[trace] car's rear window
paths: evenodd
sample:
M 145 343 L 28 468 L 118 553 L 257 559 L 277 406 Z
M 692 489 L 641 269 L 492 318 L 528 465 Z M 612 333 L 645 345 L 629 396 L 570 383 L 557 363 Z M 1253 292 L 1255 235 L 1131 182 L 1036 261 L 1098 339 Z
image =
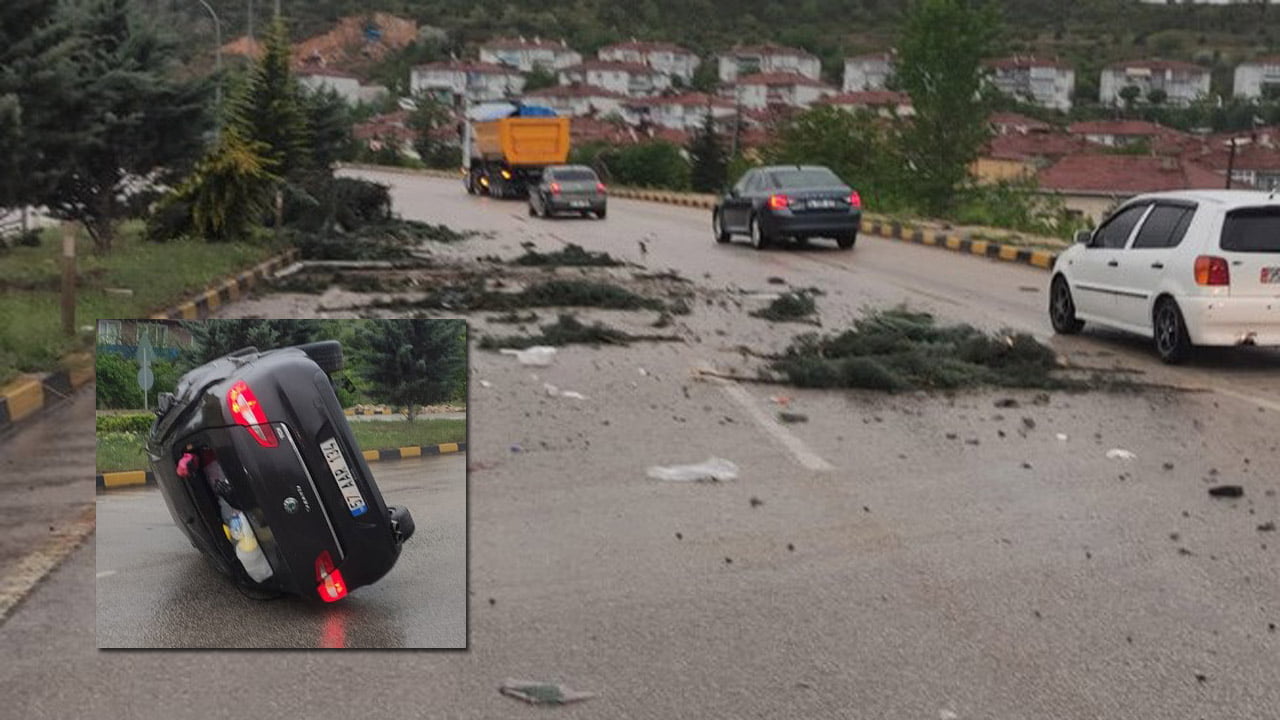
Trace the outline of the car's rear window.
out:
M 572 170 L 556 170 L 553 174 L 556 180 L 568 182 L 591 182 L 596 180 L 596 175 L 590 170 L 578 169 Z
M 781 170 L 770 172 L 770 178 L 774 186 L 781 189 L 798 189 L 840 186 L 845 184 L 831 171 L 823 169 L 798 169 L 796 170 Z
M 1238 252 L 1265 252 L 1280 253 L 1280 207 L 1263 207 L 1238 209 L 1227 213 L 1223 227 L 1220 246 L 1222 250 Z

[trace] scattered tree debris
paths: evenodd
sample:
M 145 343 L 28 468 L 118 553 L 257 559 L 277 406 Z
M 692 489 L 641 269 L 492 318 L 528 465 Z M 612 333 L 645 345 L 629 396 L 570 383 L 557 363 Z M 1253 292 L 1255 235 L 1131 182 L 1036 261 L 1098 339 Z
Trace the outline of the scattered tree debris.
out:
M 556 322 L 542 326 L 540 335 L 531 336 L 486 336 L 479 341 L 478 348 L 491 350 L 503 348 L 520 349 L 536 346 L 563 346 L 573 344 L 581 344 L 594 346 L 605 345 L 627 345 L 634 342 L 678 342 L 682 340 L 679 336 L 661 335 L 633 335 L 607 326 L 599 322 L 587 326 L 571 314 L 560 314 Z
M 608 253 L 588 251 L 576 244 L 570 243 L 560 250 L 547 253 L 540 253 L 531 247 L 527 248 L 525 254 L 514 259 L 511 264 L 523 266 L 559 266 L 582 267 L 590 266 L 603 267 L 615 267 L 624 265 L 625 263 L 612 257 Z
M 785 423 L 791 424 L 808 422 L 808 416 L 802 413 L 788 412 L 779 412 L 778 414 L 779 420 Z
M 585 700 L 595 697 L 594 693 L 574 691 L 561 684 L 507 679 L 500 687 L 500 693 L 530 704 L 545 704 L 560 705 Z
M 815 322 L 809 319 L 818 310 L 812 293 L 804 290 L 782 294 L 764 308 L 750 313 L 751 316 L 777 322 Z
M 488 317 L 489 322 L 504 324 L 525 324 L 537 322 L 540 317 L 535 313 L 531 312 L 523 314 L 513 311 L 500 315 Z

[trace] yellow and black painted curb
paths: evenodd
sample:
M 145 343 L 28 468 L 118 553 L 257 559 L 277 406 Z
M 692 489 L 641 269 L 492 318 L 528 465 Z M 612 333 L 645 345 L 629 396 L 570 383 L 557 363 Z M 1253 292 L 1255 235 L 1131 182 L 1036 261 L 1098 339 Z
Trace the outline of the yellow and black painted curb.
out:
M 863 224 L 863 228 L 873 235 L 967 254 L 975 255 L 1001 261 L 1028 265 L 1052 271 L 1059 253 L 1047 250 L 1022 247 L 957 235 L 916 226 L 905 225 L 896 221 L 874 220 Z
M 297 259 L 300 251 L 296 248 L 290 248 L 282 253 L 238 274 L 226 278 L 189 299 L 164 311 L 152 315 L 150 319 L 193 320 L 205 319 L 221 305 L 237 301 L 259 282 L 268 278 L 275 272 Z
M 402 447 L 363 451 L 362 455 L 367 462 L 373 462 L 428 457 L 466 452 L 467 446 L 466 442 L 459 442 L 431 445 Z M 125 471 L 96 474 L 96 486 L 98 490 L 105 490 L 152 485 L 156 483 L 153 471 Z
M 94 378 L 93 355 L 82 353 L 69 356 L 63 360 L 67 367 L 47 374 L 24 376 L 0 388 L 0 434 L 8 431 L 24 420 L 55 404 Z

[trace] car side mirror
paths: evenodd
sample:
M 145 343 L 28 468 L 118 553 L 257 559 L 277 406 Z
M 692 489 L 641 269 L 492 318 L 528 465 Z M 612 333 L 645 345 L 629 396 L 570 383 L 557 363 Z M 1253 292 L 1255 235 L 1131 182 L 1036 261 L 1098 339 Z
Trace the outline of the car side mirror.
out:
M 1093 234 L 1092 230 L 1080 230 L 1075 233 L 1075 242 L 1078 243 L 1087 245 L 1091 242 Z

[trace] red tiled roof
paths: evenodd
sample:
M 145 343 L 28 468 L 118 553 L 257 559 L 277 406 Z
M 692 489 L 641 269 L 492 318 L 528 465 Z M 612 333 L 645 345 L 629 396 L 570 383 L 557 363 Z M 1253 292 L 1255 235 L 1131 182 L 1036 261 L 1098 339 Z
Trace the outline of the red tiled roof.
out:
M 1203 164 L 1215 170 L 1225 172 L 1229 164 L 1237 171 L 1262 171 L 1275 172 L 1280 171 L 1280 149 L 1263 147 L 1252 144 L 1237 146 L 1233 162 L 1230 158 L 1230 152 L 1229 148 L 1219 146 L 1208 148 L 1205 154 L 1197 160 Z
M 505 66 L 490 63 L 459 61 L 449 61 L 447 62 L 436 62 L 415 66 L 413 70 L 442 70 L 460 72 L 467 72 L 512 75 L 520 75 L 519 71 Z
M 381 139 L 388 140 L 411 141 L 415 135 L 414 131 L 406 125 L 410 113 L 406 109 L 372 117 L 366 122 L 354 125 L 352 131 L 353 137 L 358 140 Z
M 632 40 L 625 42 L 615 43 L 601 48 L 599 52 L 606 52 L 612 50 L 634 50 L 642 52 L 665 51 L 680 54 L 695 55 L 692 51 L 673 43 L 660 41 L 642 41 Z
M 538 38 L 531 40 L 520 38 L 498 37 L 485 42 L 479 46 L 483 49 L 549 49 L 566 51 L 571 50 L 562 40 L 555 41 Z
M 656 75 L 660 73 L 649 66 L 641 63 L 636 63 L 594 60 L 587 60 L 582 63 L 564 68 L 559 71 L 563 73 L 574 72 L 584 72 L 590 70 L 622 71 L 632 74 L 639 74 Z
M 738 46 L 721 55 L 729 56 L 752 55 L 756 54 L 778 56 L 790 55 L 807 58 L 816 58 L 812 54 L 802 49 L 782 46 L 770 43 L 765 44 Z
M 562 98 L 585 97 L 624 99 L 628 96 L 603 88 L 592 85 L 579 83 L 567 85 L 553 86 L 525 93 L 526 97 L 553 97 Z
M 345 78 L 352 79 L 359 79 L 359 75 L 334 68 L 322 68 L 304 68 L 297 71 L 297 77 L 307 76 Z
M 784 72 L 775 72 L 771 73 L 759 73 L 746 76 L 738 79 L 737 85 L 745 85 L 786 86 L 790 85 L 829 88 L 826 84 L 798 73 Z
M 1034 131 L 1045 131 L 1050 130 L 1052 126 L 1047 123 L 1025 115 L 1013 112 L 997 112 L 989 116 L 988 121 L 991 125 L 1008 127 L 1015 126 L 1025 127 L 1029 130 Z
M 612 144 L 630 144 L 637 141 L 637 135 L 634 129 L 626 126 L 621 126 L 612 122 L 594 118 L 583 117 L 573 119 L 570 125 L 571 141 L 575 144 L 594 141 L 603 141 Z
M 1056 159 L 1061 157 L 1086 151 L 1089 143 L 1081 138 L 1067 134 L 1042 132 L 1041 133 L 1025 134 L 1018 133 L 998 135 L 990 139 L 983 154 L 987 158 L 1024 161 L 1038 158 Z
M 1177 130 L 1155 123 L 1139 120 L 1101 120 L 1097 121 L 1084 121 L 1073 123 L 1067 127 L 1070 134 L 1088 135 L 1148 136 L 1153 136 L 1169 134 L 1181 134 Z
M 1135 60 L 1133 61 L 1113 63 L 1107 66 L 1107 69 L 1116 70 L 1123 70 L 1131 68 L 1138 68 L 1154 70 L 1174 70 L 1202 72 L 1206 74 L 1210 72 L 1207 68 L 1192 63 L 1180 61 L 1150 60 Z
M 1132 194 L 1170 190 L 1220 187 L 1224 181 L 1222 176 L 1193 162 L 1176 158 L 1130 155 L 1085 153 L 1065 156 L 1056 163 L 1038 174 L 1038 184 L 1042 189 L 1069 192 Z
M 725 98 L 697 92 L 691 92 L 682 94 L 667 96 L 657 96 L 633 99 L 627 104 L 637 106 L 680 105 L 694 107 L 705 107 L 709 105 L 714 107 L 731 108 L 735 106 L 733 102 Z
M 906 105 L 911 104 L 911 98 L 907 93 L 883 90 L 881 91 L 862 91 L 834 94 L 815 101 L 819 104 L 864 106 L 870 107 Z
M 1059 61 L 1039 58 L 1032 56 L 1012 56 L 1008 57 L 987 59 L 982 62 L 985 67 L 995 69 L 1016 69 L 1038 67 L 1052 67 L 1065 70 L 1071 69 L 1070 65 Z

